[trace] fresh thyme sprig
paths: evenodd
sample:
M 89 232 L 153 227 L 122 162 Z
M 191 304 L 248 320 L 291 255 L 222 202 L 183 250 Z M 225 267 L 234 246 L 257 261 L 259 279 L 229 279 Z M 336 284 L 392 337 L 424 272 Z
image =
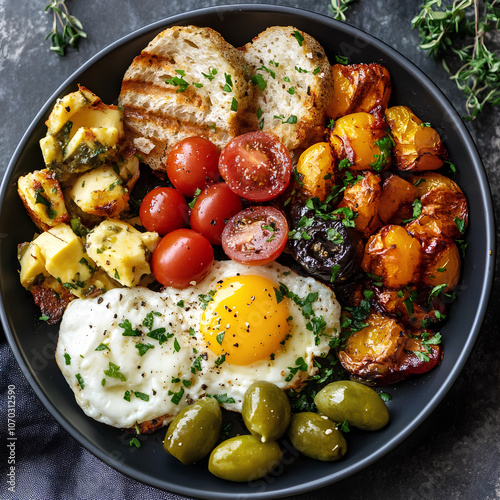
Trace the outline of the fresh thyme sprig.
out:
M 345 22 L 346 18 L 345 13 L 349 7 L 350 4 L 354 3 L 355 0 L 331 0 L 330 9 L 333 14 L 333 18 L 340 21 Z
M 64 0 L 52 0 L 45 8 L 46 12 L 53 11 L 53 23 L 51 31 L 47 35 L 46 39 L 51 39 L 51 50 L 60 56 L 64 56 L 67 47 L 75 48 L 81 38 L 86 38 L 87 34 L 83 31 L 83 27 L 80 21 L 74 16 L 70 14 Z
M 437 59 L 441 60 L 444 67 L 459 88 L 467 97 L 466 104 L 467 116 L 463 118 L 472 121 L 487 104 L 500 105 L 500 56 L 486 47 L 485 34 L 492 30 L 499 30 L 500 20 L 500 8 L 494 6 L 499 0 L 454 0 L 452 5 L 442 5 L 442 0 L 426 0 L 418 13 L 412 20 L 412 28 L 418 28 L 422 42 L 419 46 Z M 450 69 L 451 55 L 456 55 L 464 64 L 455 71 Z

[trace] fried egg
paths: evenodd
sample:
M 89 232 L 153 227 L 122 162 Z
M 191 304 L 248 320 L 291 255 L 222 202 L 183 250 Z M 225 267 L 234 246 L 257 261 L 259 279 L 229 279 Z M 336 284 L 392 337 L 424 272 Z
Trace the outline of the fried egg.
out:
M 209 275 L 201 282 L 182 290 L 167 288 L 158 293 L 143 287 L 111 290 L 95 299 L 78 299 L 71 302 L 63 315 L 56 352 L 56 360 L 79 405 L 87 415 L 103 423 L 120 428 L 129 428 L 141 423 L 155 421 L 153 427 L 165 425 L 185 406 L 206 395 L 215 396 L 228 410 L 241 411 L 244 392 L 254 381 L 267 380 L 284 389 L 298 387 L 317 371 L 313 357 L 328 354 L 331 340 L 339 334 L 340 307 L 332 290 L 311 278 L 301 277 L 289 269 L 274 262 L 264 266 L 246 266 L 230 261 L 215 262 Z

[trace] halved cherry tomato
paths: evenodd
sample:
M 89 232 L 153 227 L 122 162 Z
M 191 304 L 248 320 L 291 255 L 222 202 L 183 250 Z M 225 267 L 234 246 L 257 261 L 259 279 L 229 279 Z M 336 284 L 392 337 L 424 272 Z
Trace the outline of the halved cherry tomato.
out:
M 149 231 L 156 231 L 162 236 L 178 228 L 187 227 L 189 216 L 189 207 L 184 197 L 180 192 L 173 188 L 167 187 L 158 187 L 146 194 L 140 206 L 139 215 L 142 225 Z
M 249 265 L 263 265 L 276 259 L 282 252 L 286 244 L 288 236 L 288 223 L 283 214 L 275 208 L 268 206 L 259 206 L 245 209 L 234 216 L 229 220 L 222 234 L 222 246 L 227 256 L 238 262 Z
M 219 160 L 219 169 L 222 176 L 232 190 L 242 198 L 259 202 L 271 200 L 283 192 L 290 182 L 292 167 L 290 155 L 286 147 L 272 134 L 261 132 L 251 132 L 239 136 L 231 140 L 221 153 Z
M 205 187 L 217 181 L 220 177 L 218 169 L 219 151 L 217 147 L 209 140 L 203 137 L 193 136 L 184 139 L 178 142 L 170 152 L 167 158 L 167 175 L 174 186 L 183 194 L 187 196 L 194 196 L 197 189 L 201 190 Z
M 190 216 L 190 222 L 191 228 L 204 236 L 213 244 L 221 245 L 221 236 L 227 220 L 242 210 L 242 205 L 240 197 L 233 192 L 225 183 L 219 183 L 208 187 L 197 197 Z
M 156 280 L 163 285 L 181 289 L 188 287 L 193 281 L 198 283 L 209 273 L 214 259 L 214 254 L 211 244 L 205 237 L 190 229 L 181 228 L 173 231 L 164 236 L 153 253 L 151 264 L 153 273 Z

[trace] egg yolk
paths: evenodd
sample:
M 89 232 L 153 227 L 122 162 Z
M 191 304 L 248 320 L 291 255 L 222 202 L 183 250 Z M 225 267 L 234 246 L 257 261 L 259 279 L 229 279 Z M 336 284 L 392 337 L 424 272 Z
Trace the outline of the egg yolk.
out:
M 230 277 L 217 284 L 213 298 L 208 304 L 203 314 L 200 329 L 209 348 L 218 356 L 226 355 L 225 362 L 237 365 L 247 365 L 260 360 L 269 360 L 283 346 L 290 329 L 288 319 L 290 315 L 286 298 L 277 299 L 275 290 L 277 286 L 274 282 L 262 276 L 250 275 Z

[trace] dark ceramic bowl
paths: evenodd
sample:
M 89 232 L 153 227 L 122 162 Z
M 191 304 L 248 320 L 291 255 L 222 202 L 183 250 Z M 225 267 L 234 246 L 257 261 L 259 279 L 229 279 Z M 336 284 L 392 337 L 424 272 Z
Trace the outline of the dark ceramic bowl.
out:
M 460 118 L 442 93 L 420 70 L 398 53 L 380 41 L 354 28 L 323 16 L 290 8 L 252 5 L 210 8 L 177 16 L 156 23 L 121 39 L 94 57 L 60 87 L 35 118 L 16 151 L 4 177 L 1 192 L 1 274 L 2 320 L 8 339 L 20 366 L 39 398 L 66 430 L 84 446 L 107 464 L 144 483 L 184 495 L 207 498 L 263 498 L 296 494 L 322 487 L 346 477 L 368 466 L 404 440 L 428 416 L 451 387 L 470 353 L 484 317 L 493 276 L 494 227 L 491 197 L 482 164 L 472 140 Z M 292 25 L 316 37 L 332 60 L 336 54 L 347 56 L 351 62 L 379 62 L 388 68 L 393 82 L 392 103 L 408 105 L 422 120 L 430 122 L 439 131 L 458 170 L 456 179 L 468 198 L 470 209 L 470 227 L 466 236 L 468 246 L 456 303 L 452 305 L 448 321 L 441 330 L 445 352 L 442 364 L 428 374 L 399 383 L 390 404 L 391 422 L 384 430 L 372 433 L 352 433 L 348 436 L 349 452 L 341 461 L 328 464 L 300 457 L 289 447 L 285 451 L 285 465 L 264 479 L 251 483 L 229 483 L 210 475 L 205 461 L 190 467 L 184 466 L 162 451 L 163 432 L 141 437 L 142 447 L 129 447 L 130 436 L 122 431 L 98 423 L 84 415 L 53 360 L 58 328 L 38 321 L 39 314 L 30 296 L 19 284 L 16 244 L 32 239 L 34 226 L 26 215 L 15 188 L 18 177 L 43 164 L 38 141 L 46 132 L 44 123 L 56 99 L 76 89 L 76 83 L 83 84 L 107 102 L 114 102 L 118 95 L 123 74 L 132 60 L 158 32 L 170 26 L 186 24 L 209 26 L 219 31 L 235 46 L 243 45 L 267 27 L 274 25 Z

